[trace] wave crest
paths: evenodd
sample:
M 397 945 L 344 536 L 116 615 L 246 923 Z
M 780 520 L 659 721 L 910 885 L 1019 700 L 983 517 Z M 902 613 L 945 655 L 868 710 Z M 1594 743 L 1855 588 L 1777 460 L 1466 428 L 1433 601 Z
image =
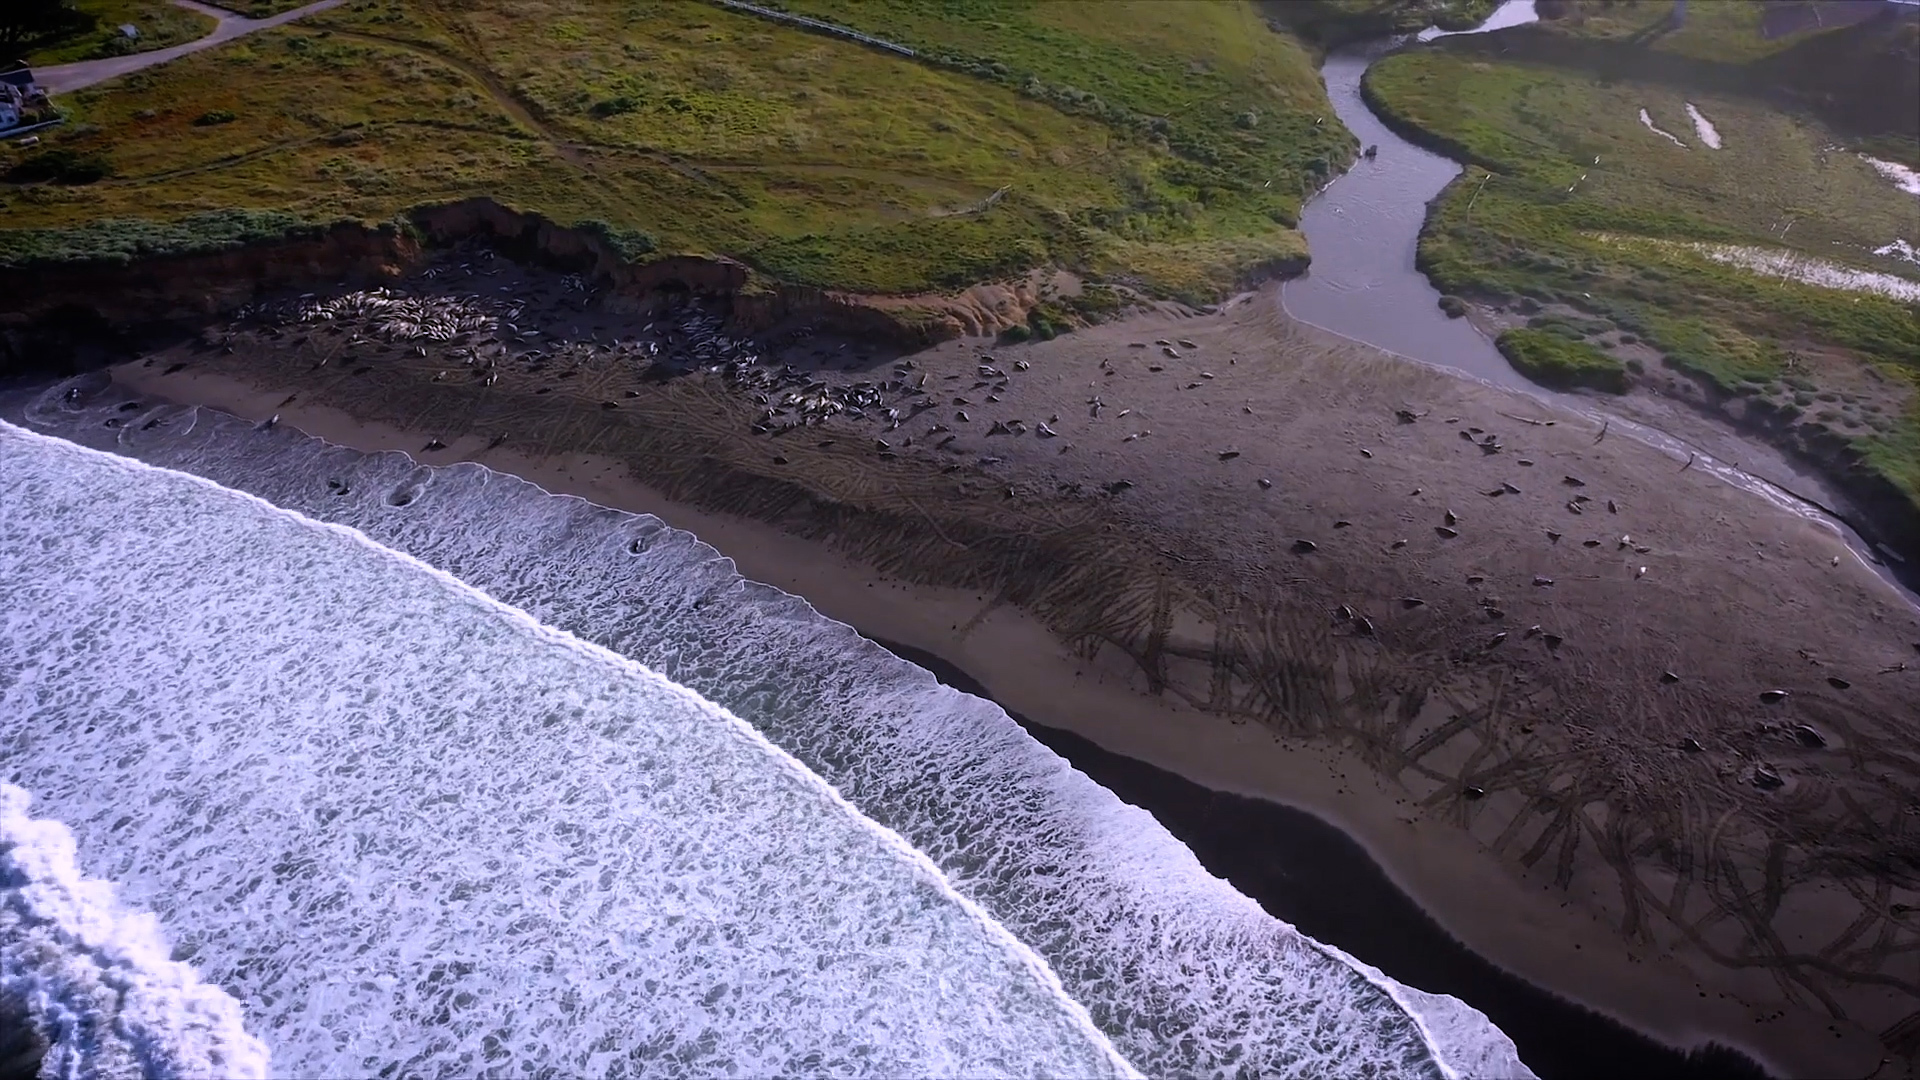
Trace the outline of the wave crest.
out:
M 0 783 L 0 999 L 24 1011 L 40 1040 L 50 1046 L 40 1074 L 44 1077 L 142 1076 L 152 1078 L 220 1077 L 247 1080 L 268 1076 L 269 1052 L 264 1043 L 246 1032 L 240 1004 L 220 988 L 202 982 L 189 965 L 172 960 L 153 916 L 121 906 L 110 883 L 87 879 L 78 868 L 74 836 L 62 823 L 28 816 L 31 794 L 12 784 Z

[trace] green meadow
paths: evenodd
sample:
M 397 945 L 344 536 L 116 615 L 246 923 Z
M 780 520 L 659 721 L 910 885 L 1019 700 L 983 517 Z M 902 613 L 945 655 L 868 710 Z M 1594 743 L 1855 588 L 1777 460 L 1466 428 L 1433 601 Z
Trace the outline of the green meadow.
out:
M 1902 145 L 1905 118 L 1896 102 L 1878 129 L 1857 107 L 1846 123 L 1796 107 L 1776 83 L 1737 74 L 1742 65 L 1771 65 L 1814 35 L 1759 41 L 1758 5 L 1698 4 L 1686 29 L 1627 44 L 1664 16 L 1669 4 L 1595 3 L 1591 19 L 1477 39 L 1448 39 L 1391 56 L 1371 69 L 1364 86 L 1370 103 L 1400 131 L 1471 164 L 1432 207 L 1419 246 L 1419 263 L 1442 291 L 1533 314 L 1529 330 L 1509 332 L 1501 347 L 1517 363 L 1571 381 L 1625 390 L 1629 360 L 1651 348 L 1668 370 L 1704 387 L 1714 399 L 1747 399 L 1764 415 L 1831 446 L 1836 439 L 1920 505 L 1920 304 L 1867 291 L 1826 287 L 1743 268 L 1712 257 L 1728 247 L 1920 280 L 1920 267 L 1874 250 L 1899 240 L 1920 244 L 1920 199 L 1898 189 L 1857 152 Z M 1718 130 L 1720 149 L 1697 132 L 1689 103 Z M 1681 78 L 1694 62 L 1705 65 L 1698 86 Z M 1657 53 L 1642 64 L 1622 50 Z
M 0 262 L 62 261 L 214 247 L 288 225 L 393 221 L 414 208 L 483 195 L 564 223 L 601 221 L 655 252 L 730 255 L 774 280 L 882 294 L 948 289 L 1052 265 L 1163 296 L 1210 300 L 1268 265 L 1305 255 L 1295 224 L 1301 200 L 1352 155 L 1351 136 L 1332 122 L 1310 53 L 1248 3 L 1195 0 L 949 4 L 909 0 L 796 7 L 927 50 L 914 59 L 700 2 L 353 0 L 335 10 L 62 98 L 71 121 L 33 149 L 0 149 Z

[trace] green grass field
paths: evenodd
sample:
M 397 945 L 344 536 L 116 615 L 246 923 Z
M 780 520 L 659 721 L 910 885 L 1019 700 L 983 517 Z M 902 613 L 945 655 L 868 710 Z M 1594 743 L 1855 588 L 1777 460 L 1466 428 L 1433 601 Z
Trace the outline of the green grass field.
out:
M 1618 393 L 1627 389 L 1626 369 L 1622 362 L 1583 340 L 1543 329 L 1513 328 L 1498 334 L 1497 347 L 1514 367 L 1536 383 L 1557 388 L 1588 387 Z
M 62 99 L 73 121 L 33 151 L 0 150 L 0 175 L 25 182 L 0 185 L 0 262 L 81 258 L 133 248 L 123 234 L 191 236 L 213 210 L 285 214 L 301 222 L 389 220 L 415 207 L 481 195 L 567 223 L 591 219 L 647 234 L 661 252 L 731 255 L 780 280 L 882 294 L 951 288 L 1055 264 L 1159 294 L 1201 300 L 1219 296 L 1254 267 L 1305 254 L 1295 223 L 1301 199 L 1353 153 L 1351 137 L 1333 122 L 1309 54 L 1243 2 L 1011 2 L 953 5 L 924 0 L 812 5 L 820 14 L 920 44 L 951 45 L 918 61 L 697 2 L 355 0 L 339 9 Z
M 1806 114 L 1781 109 L 1779 100 L 1730 92 L 1740 84 L 1719 67 L 1703 89 L 1678 85 L 1669 70 L 1643 81 L 1535 59 L 1524 34 L 1499 41 L 1456 39 L 1394 55 L 1375 66 L 1367 78 L 1369 101 L 1398 128 L 1473 164 L 1433 206 L 1420 243 L 1419 262 L 1443 292 L 1504 302 L 1519 298 L 1582 315 L 1584 347 L 1626 355 L 1651 347 L 1670 367 L 1725 394 L 1757 400 L 1775 416 L 1842 439 L 1920 505 L 1920 304 L 1764 276 L 1711 260 L 1690 244 L 1736 244 L 1917 278 L 1920 267 L 1872 251 L 1897 239 L 1920 244 L 1920 202 L 1891 184 L 1853 151 L 1862 144 Z M 1693 4 L 1707 17 L 1658 41 L 1676 55 L 1716 56 L 1727 63 L 1766 63 L 1800 42 L 1753 43 L 1756 16 L 1742 4 Z M 1572 31 L 1624 37 L 1634 5 L 1588 5 L 1616 21 L 1594 20 Z M 1533 348 L 1502 347 L 1532 364 L 1567 345 L 1524 330 Z M 1685 108 L 1690 102 L 1719 130 L 1722 149 L 1706 146 Z M 1570 30 L 1558 27 L 1543 53 L 1558 60 Z M 1639 120 L 1640 109 L 1686 148 L 1650 130 Z M 1639 5 L 1640 25 L 1660 5 Z
M 202 37 L 216 26 L 213 19 L 163 0 L 74 0 L 73 7 L 85 18 L 86 26 L 47 40 L 33 42 L 23 59 L 35 66 L 46 66 L 163 48 Z M 117 30 L 122 25 L 133 25 L 139 32 L 137 39 L 127 40 Z

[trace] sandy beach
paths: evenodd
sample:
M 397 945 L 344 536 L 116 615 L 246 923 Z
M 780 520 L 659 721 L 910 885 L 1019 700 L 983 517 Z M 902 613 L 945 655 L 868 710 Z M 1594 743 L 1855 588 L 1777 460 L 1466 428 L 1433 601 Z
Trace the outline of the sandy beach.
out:
M 803 596 L 824 614 L 954 664 L 1014 711 L 1210 788 L 1307 808 L 1350 833 L 1450 932 L 1493 963 L 1680 1047 L 1723 1041 L 1790 1075 L 1901 1075 L 1919 1039 L 1920 981 L 1905 958 L 1916 938 L 1911 807 L 1920 804 L 1920 616 L 1824 527 L 1535 401 L 1342 345 L 1284 321 L 1267 291 L 1208 315 L 1152 313 L 1018 348 L 967 338 L 907 357 L 826 338 L 785 337 L 786 359 L 819 385 L 886 384 L 881 404 L 778 432 L 793 416 L 715 371 L 649 368 L 620 346 L 665 316 L 641 304 L 516 270 L 486 285 L 525 304 L 515 332 L 541 334 L 538 360 L 468 364 L 444 343 L 394 344 L 334 323 L 237 322 L 113 370 L 127 391 L 278 421 L 360 450 L 402 450 L 432 465 L 469 459 L 605 505 L 656 514 L 731 556 L 745 575 Z

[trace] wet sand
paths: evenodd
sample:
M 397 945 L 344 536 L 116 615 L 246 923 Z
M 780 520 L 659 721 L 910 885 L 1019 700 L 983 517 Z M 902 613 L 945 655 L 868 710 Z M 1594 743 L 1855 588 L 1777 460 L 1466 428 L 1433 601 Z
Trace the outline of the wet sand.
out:
M 1752 1059 L 1720 1046 L 1688 1053 L 1665 1046 L 1633 1029 L 1528 983 L 1486 961 L 1450 935 L 1394 883 L 1356 840 L 1310 813 L 1272 801 L 1210 790 L 1150 765 L 1103 750 L 1092 741 L 1062 729 L 1045 727 L 1013 712 L 1027 732 L 1122 799 L 1144 809 L 1194 851 L 1207 869 L 1313 939 L 1335 946 L 1407 984 L 1469 1001 L 1515 1041 L 1521 1059 L 1545 1078 L 1758 1078 L 1767 1075 Z M 934 673 L 944 683 L 976 696 L 990 696 L 980 683 L 935 655 L 883 640 L 881 645 Z
M 1146 315 L 1029 347 L 949 342 L 895 369 L 892 356 L 851 349 L 812 369 L 821 380 L 928 381 L 938 405 L 893 425 L 879 409 L 773 435 L 753 432 L 765 406 L 717 374 L 644 372 L 619 353 L 531 370 L 503 365 L 490 386 L 438 353 L 368 348 L 363 362 L 319 330 L 239 328 L 115 370 L 129 390 L 281 421 L 361 450 L 402 449 L 431 464 L 471 459 L 604 504 L 660 515 L 732 556 L 744 574 L 806 597 L 821 612 L 969 671 L 1007 708 L 1213 790 L 1301 806 L 1348 832 L 1449 933 L 1504 969 L 1683 1048 L 1718 1039 L 1790 1075 L 1866 1075 L 1906 1043 L 1893 1028 L 1920 1006 L 1904 962 L 1920 895 L 1896 868 L 1912 853 L 1904 807 L 1920 803 L 1910 750 L 1920 723 L 1920 619 L 1829 532 L 1627 440 L 1610 439 L 1522 397 L 1328 343 L 1282 321 L 1264 295 L 1209 316 Z M 558 299 L 548 332 L 618 334 L 656 316 Z

